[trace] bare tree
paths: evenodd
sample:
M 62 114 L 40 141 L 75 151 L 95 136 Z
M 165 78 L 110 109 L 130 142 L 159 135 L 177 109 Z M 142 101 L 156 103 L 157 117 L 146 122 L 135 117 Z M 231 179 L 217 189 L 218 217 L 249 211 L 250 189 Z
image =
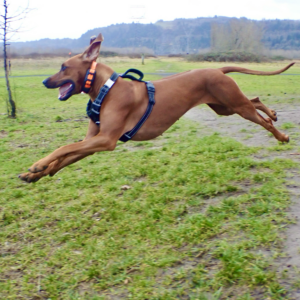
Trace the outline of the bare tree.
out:
M 243 51 L 253 53 L 260 53 L 262 50 L 262 45 L 263 29 L 261 25 L 254 21 L 242 18 L 240 19 L 231 19 L 229 23 L 225 24 L 221 24 L 217 23 L 212 24 L 211 36 L 211 40 L 212 48 L 217 51 Z
M 3 8 L 1 12 L 0 27 L 0 37 L 3 43 L 3 51 L 4 65 L 6 84 L 8 94 L 7 109 L 9 117 L 14 118 L 16 117 L 16 105 L 13 99 L 9 79 L 9 71 L 10 61 L 8 64 L 8 58 L 7 47 L 9 44 L 8 42 L 13 38 L 14 34 L 18 33 L 22 25 L 21 21 L 25 19 L 26 16 L 29 11 L 29 2 L 25 8 L 18 9 L 15 13 L 10 14 L 9 10 L 10 4 L 7 0 L 3 0 Z M 13 28 L 13 24 L 19 25 Z
M 188 20 L 178 20 L 176 26 L 177 24 L 178 29 L 182 31 L 184 35 L 184 41 L 185 53 L 188 54 L 190 53 L 190 41 L 192 36 L 192 32 L 193 28 L 191 24 Z M 179 40 L 181 38 L 180 36 Z

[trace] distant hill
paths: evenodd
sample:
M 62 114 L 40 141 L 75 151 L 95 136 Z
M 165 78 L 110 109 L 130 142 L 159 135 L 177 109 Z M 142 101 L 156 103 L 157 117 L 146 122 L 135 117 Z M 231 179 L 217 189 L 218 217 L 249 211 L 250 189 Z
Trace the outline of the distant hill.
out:
M 80 52 L 87 47 L 90 37 L 101 32 L 105 39 L 103 45 L 106 48 L 122 50 L 123 49 L 129 49 L 143 48 L 145 52 L 149 52 L 158 55 L 185 53 L 196 53 L 201 49 L 209 48 L 211 37 L 211 24 L 215 22 L 227 24 L 231 18 L 218 16 L 211 18 L 181 19 L 176 19 L 172 21 L 159 21 L 154 24 L 141 24 L 137 23 L 112 25 L 105 27 L 92 29 L 83 34 L 79 39 L 43 39 L 36 41 L 12 43 L 12 52 L 21 52 L 25 54 L 36 52 L 50 53 L 54 51 L 60 51 L 66 53 L 65 51 Z M 263 24 L 264 32 L 263 42 L 266 48 L 273 49 L 296 50 L 300 50 L 300 20 L 263 20 L 254 22 Z
M 263 41 L 266 47 L 270 49 L 298 50 L 300 50 L 300 20 L 267 20 L 263 21 L 259 21 L 263 23 L 265 31 Z

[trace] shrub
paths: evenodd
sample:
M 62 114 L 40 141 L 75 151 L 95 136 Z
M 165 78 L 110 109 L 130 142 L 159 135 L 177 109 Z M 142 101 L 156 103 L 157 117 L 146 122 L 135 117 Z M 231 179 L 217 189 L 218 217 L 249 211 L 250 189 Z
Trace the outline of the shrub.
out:
M 252 53 L 244 52 L 237 52 L 230 51 L 226 52 L 211 52 L 203 54 L 188 55 L 187 60 L 190 61 L 200 61 L 219 62 L 259 62 L 267 60 L 267 58 L 263 56 L 257 55 Z

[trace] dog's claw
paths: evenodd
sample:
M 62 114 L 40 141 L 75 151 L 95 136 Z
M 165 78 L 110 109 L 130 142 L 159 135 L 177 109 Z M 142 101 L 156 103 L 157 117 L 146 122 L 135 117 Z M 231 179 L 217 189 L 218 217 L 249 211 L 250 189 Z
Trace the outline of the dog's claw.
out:
M 26 181 L 27 183 L 27 176 L 23 176 L 26 174 L 22 174 L 18 175 L 18 177 L 19 178 L 23 181 Z

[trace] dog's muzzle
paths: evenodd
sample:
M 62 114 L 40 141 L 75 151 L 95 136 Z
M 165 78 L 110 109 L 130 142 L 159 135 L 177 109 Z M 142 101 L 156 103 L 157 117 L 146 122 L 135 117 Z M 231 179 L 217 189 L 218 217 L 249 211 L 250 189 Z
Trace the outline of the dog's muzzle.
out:
M 58 83 L 51 81 L 51 76 L 43 81 L 43 83 L 45 86 L 45 87 L 50 89 L 59 88 L 59 94 L 58 99 L 62 101 L 64 101 L 71 97 L 75 88 L 75 83 L 71 80 L 66 80 L 60 83 Z

